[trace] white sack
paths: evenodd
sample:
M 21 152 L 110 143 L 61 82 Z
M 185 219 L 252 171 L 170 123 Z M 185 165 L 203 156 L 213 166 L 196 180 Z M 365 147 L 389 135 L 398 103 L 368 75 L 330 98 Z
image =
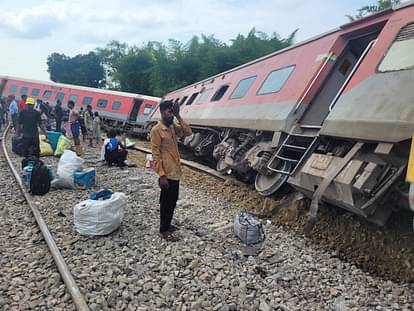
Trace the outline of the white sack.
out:
M 76 153 L 70 150 L 64 150 L 64 151 L 58 163 L 57 172 L 57 177 L 52 182 L 52 186 L 58 188 L 74 188 L 74 173 L 78 171 L 82 171 L 82 167 L 84 160 L 76 155 Z
M 127 203 L 126 194 L 119 192 L 114 192 L 109 200 L 91 200 L 89 199 L 81 202 L 74 206 L 74 222 L 75 228 L 81 235 L 105 235 L 109 234 L 115 230 L 120 226 L 124 216 L 124 209 Z

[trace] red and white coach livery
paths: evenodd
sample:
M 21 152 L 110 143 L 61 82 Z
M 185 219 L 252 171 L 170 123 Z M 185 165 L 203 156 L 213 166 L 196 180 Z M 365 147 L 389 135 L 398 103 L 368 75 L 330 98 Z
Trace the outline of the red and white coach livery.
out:
M 180 103 L 183 117 L 191 123 L 194 134 L 182 142 L 194 151 L 196 155 L 213 158 L 217 161 L 217 170 L 224 172 L 231 172 L 241 179 L 255 181 L 256 189 L 263 195 L 273 194 L 286 182 L 314 199 L 312 213 L 316 215 L 317 204 L 322 200 L 349 210 L 379 224 L 384 224 L 393 209 L 409 206 L 409 185 L 404 181 L 414 123 L 414 2 L 407 2 L 398 6 L 350 23 L 316 37 L 167 94 L 164 98 Z M 154 113 L 153 119 L 159 118 L 159 113 Z M 414 162 L 412 175 L 414 180 Z
M 36 99 L 40 99 L 44 102 L 49 102 L 53 107 L 58 99 L 65 105 L 70 100 L 74 101 L 77 108 L 83 107 L 86 108 L 86 105 L 91 105 L 94 111 L 98 111 L 105 124 L 115 126 L 124 126 L 128 132 L 139 134 L 143 132 L 143 126 L 148 119 L 151 112 L 158 104 L 160 99 L 156 97 L 142 95 L 138 94 L 100 89 L 59 83 L 40 81 L 4 76 L 0 76 L 0 95 L 7 96 L 12 94 L 19 98 L 23 94 Z

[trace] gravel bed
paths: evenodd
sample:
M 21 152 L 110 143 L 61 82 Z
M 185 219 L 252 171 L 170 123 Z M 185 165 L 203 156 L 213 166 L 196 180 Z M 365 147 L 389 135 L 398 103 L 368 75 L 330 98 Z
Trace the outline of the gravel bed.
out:
M 121 170 L 117 168 L 103 166 L 97 159 L 99 149 L 88 148 L 84 157 L 88 166 L 97 168 L 98 187 L 88 190 L 55 190 L 42 197 L 36 197 L 45 219 L 82 292 L 92 310 L 334 310 L 413 310 L 414 284 L 400 284 L 373 276 L 361 270 L 354 264 L 342 261 L 336 252 L 327 250 L 308 240 L 293 234 L 280 226 L 266 225 L 266 242 L 254 247 L 243 247 L 232 234 L 232 218 L 241 208 L 231 200 L 221 195 L 211 195 L 207 188 L 183 183 L 180 189 L 180 198 L 175 218 L 181 229 L 177 232 L 180 242 L 168 243 L 158 237 L 159 210 L 157 178 L 152 171 L 141 166 Z M 87 237 L 79 235 L 73 227 L 73 206 L 101 187 L 108 187 L 125 193 L 129 198 L 122 227 L 110 235 L 102 237 Z M 56 165 L 58 160 L 53 158 L 44 158 L 46 162 Z M 221 187 L 223 183 L 216 181 L 213 186 Z M 21 161 L 16 157 L 16 165 Z
M 0 310 L 74 310 L 71 298 L 66 292 L 65 287 L 61 279 L 48 248 L 45 242 L 29 207 L 21 193 L 17 183 L 7 164 L 6 160 L 2 152 L 0 152 L 0 195 L 2 202 L 0 208 Z

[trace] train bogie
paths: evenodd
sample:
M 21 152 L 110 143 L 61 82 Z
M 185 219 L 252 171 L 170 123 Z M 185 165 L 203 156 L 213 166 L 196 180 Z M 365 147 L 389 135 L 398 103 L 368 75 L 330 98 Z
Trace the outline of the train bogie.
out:
M 123 128 L 132 133 L 140 134 L 144 132 L 143 128 L 150 115 L 152 110 L 156 107 L 159 102 L 159 98 L 137 94 L 107 90 L 64 84 L 17 78 L 5 76 L 1 77 L 0 92 L 1 96 L 15 95 L 19 99 L 22 94 L 50 103 L 53 107 L 59 99 L 63 104 L 63 108 L 69 100 L 74 101 L 76 109 L 84 108 L 88 105 L 91 105 L 94 111 L 98 111 L 105 125 Z
M 167 94 L 164 99 L 180 103 L 182 115 L 193 127 L 193 136 L 185 140 L 184 144 L 198 155 L 215 159 L 218 172 L 232 173 L 249 181 L 254 175 L 256 191 L 264 195 L 270 195 L 279 189 L 287 182 L 313 199 L 314 206 L 323 201 L 342 207 L 360 215 L 373 222 L 383 225 L 394 208 L 409 207 L 409 188 L 403 179 L 409 153 L 409 145 L 414 128 L 414 93 L 412 87 L 414 72 L 414 3 L 409 2 L 342 26 L 335 30 Z M 155 113 L 152 120 L 159 119 L 159 114 Z M 310 211 L 315 213 L 315 207 Z

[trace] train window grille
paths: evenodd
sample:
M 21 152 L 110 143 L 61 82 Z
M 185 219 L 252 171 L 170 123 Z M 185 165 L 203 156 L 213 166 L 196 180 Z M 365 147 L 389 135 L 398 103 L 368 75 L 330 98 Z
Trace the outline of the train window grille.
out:
M 244 97 L 256 79 L 256 76 L 251 76 L 253 77 L 250 77 L 240 80 L 238 84 L 230 96 L 230 99 L 236 99 Z
M 27 95 L 28 93 L 28 87 L 21 87 L 21 93 L 20 91 L 21 95 Z
M 17 91 L 18 85 L 16 84 L 12 85 L 10 88 L 10 92 L 12 93 L 16 93 Z
M 31 92 L 31 96 L 38 96 L 40 92 L 40 89 L 36 88 L 33 88 Z
M 414 68 L 414 23 L 410 23 L 401 29 L 397 36 L 388 50 L 385 56 L 378 67 L 378 72 L 384 72 L 401 70 L 405 70 Z
M 206 102 L 213 89 L 211 88 L 212 89 L 208 89 L 204 91 L 200 94 L 200 96 L 197 101 L 196 104 L 202 104 Z
M 78 96 L 79 95 L 70 95 L 69 98 L 69 100 L 72 100 L 75 104 L 77 102 Z
M 179 104 L 180 106 L 184 104 L 188 97 L 189 96 L 184 96 L 181 100 Z
M 62 92 L 58 92 L 56 95 L 55 99 L 58 100 L 62 101 L 64 99 L 64 95 L 66 95 Z
M 82 104 L 86 106 L 87 105 L 92 105 L 92 97 L 86 96 L 83 98 Z
M 145 105 L 143 113 L 144 115 L 148 115 L 150 114 L 152 110 L 152 106 L 150 105 Z
M 50 97 L 52 93 L 53 92 L 49 90 L 45 90 L 43 94 L 43 97 L 46 98 L 50 98 Z
M 196 93 L 193 93 L 186 104 L 187 105 L 191 105 L 194 101 L 196 97 L 197 97 L 199 93 L 198 92 L 194 92 Z
M 105 108 L 107 106 L 108 102 L 108 101 L 103 99 L 99 99 L 97 103 L 97 106 L 101 108 Z
M 120 110 L 121 106 L 121 103 L 117 101 L 116 101 L 112 103 L 112 110 Z
M 219 101 L 224 95 L 228 89 L 229 87 L 229 85 L 224 85 L 220 87 L 213 96 L 211 100 L 212 101 Z
M 260 95 L 268 94 L 277 92 L 281 90 L 283 86 L 286 82 L 293 71 L 295 67 L 295 65 L 291 65 L 291 66 L 286 67 L 272 71 L 267 77 L 260 88 L 257 94 Z

